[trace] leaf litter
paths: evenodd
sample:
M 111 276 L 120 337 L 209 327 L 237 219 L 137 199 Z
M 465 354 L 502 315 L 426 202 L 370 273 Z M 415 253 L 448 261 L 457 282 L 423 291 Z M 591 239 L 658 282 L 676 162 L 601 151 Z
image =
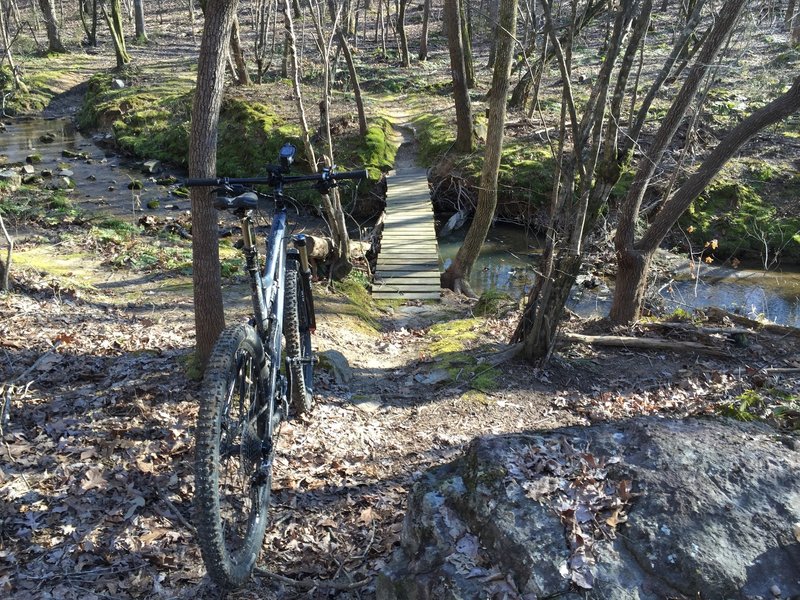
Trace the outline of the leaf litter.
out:
M 0 297 L 4 317 L 0 324 L 0 393 L 11 402 L 4 424 L 0 474 L 0 592 L 15 598 L 216 598 L 219 594 L 207 580 L 191 526 L 193 432 L 198 384 L 184 375 L 193 342 L 190 314 L 146 312 L 139 306 L 118 306 L 98 292 L 74 290 L 33 272 L 20 277 L 18 292 Z M 424 323 L 386 324 L 383 334 L 372 334 L 325 309 L 327 292 L 320 287 L 319 350 L 337 349 L 347 356 L 355 375 L 348 385 L 321 369 L 316 375 L 317 405 L 310 419 L 287 422 L 280 432 L 269 527 L 259 566 L 304 585 L 259 576 L 230 598 L 373 597 L 375 576 L 399 544 L 407 492 L 424 470 L 455 458 L 474 436 L 564 426 L 643 414 L 699 414 L 728 397 L 784 355 L 765 346 L 733 364 L 716 361 L 686 364 L 683 357 L 649 353 L 646 369 L 639 354 L 574 346 L 543 369 L 512 361 L 501 365 L 500 385 L 474 402 L 461 384 L 429 377 L 441 364 L 428 352 L 433 339 Z M 578 589 L 591 587 L 592 545 L 624 522 L 631 499 L 629 482 L 608 477 L 613 458 L 597 457 L 564 441 L 558 447 L 532 446 L 509 458 L 529 495 L 558 509 L 572 553 L 563 573 Z M 466 574 L 513 593 L 513 583 L 480 560 L 480 538 L 465 530 L 452 558 Z M 514 316 L 486 321 L 463 351 L 480 357 L 510 335 Z M 379 408 L 367 414 L 353 399 L 366 393 L 380 398 Z M 446 297 L 439 317 L 468 309 L 459 300 Z M 354 583 L 371 582 L 355 589 L 325 588 L 324 582 Z

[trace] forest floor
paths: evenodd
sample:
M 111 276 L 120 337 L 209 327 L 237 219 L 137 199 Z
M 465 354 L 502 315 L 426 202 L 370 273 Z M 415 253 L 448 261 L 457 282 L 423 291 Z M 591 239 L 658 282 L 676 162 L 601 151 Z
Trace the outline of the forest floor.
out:
M 456 457 L 475 436 L 554 428 L 653 414 L 673 416 L 759 413 L 768 419 L 798 392 L 797 330 L 774 328 L 716 312 L 664 324 L 644 322 L 616 334 L 663 340 L 673 351 L 561 343 L 548 365 L 537 369 L 518 359 L 499 360 L 520 314 L 515 307 L 503 307 L 490 317 L 475 317 L 474 302 L 446 293 L 441 303 L 380 306 L 354 301 L 320 283 L 314 285 L 320 322 L 315 339 L 317 352 L 341 353 L 348 366 L 344 373 L 317 369 L 315 407 L 309 418 L 285 423 L 280 432 L 271 519 L 258 570 L 251 583 L 229 598 L 373 598 L 374 578 L 397 546 L 408 492 L 423 470 Z M 0 395 L 9 402 L 3 418 L 0 477 L 0 595 L 19 599 L 172 598 L 203 599 L 221 596 L 206 577 L 192 527 L 193 437 L 199 382 L 189 377 L 194 339 L 190 278 L 108 268 L 108 246 L 97 246 L 78 224 L 37 232 L 20 241 L 17 252 L 39 254 L 41 266 L 16 269 L 14 292 L 0 295 Z M 230 323 L 245 315 L 247 290 L 240 281 L 226 285 Z M 573 316 L 563 325 L 566 331 L 595 334 L 600 325 Z M 154 60 L 175 55 L 165 36 L 149 47 Z M 76 95 L 60 97 L 48 112 L 65 113 Z M 689 352 L 680 342 L 701 341 L 706 349 Z

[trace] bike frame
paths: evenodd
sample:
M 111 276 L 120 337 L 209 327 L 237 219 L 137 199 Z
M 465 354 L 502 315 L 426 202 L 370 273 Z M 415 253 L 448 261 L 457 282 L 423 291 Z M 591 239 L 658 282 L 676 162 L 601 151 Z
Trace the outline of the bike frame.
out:
M 243 250 L 250 279 L 254 323 L 263 347 L 265 361 L 260 367 L 262 374 L 260 378 L 263 389 L 259 390 L 259 396 L 265 405 L 259 407 L 258 416 L 267 411 L 267 429 L 264 443 L 270 444 L 273 436 L 274 416 L 277 401 L 286 402 L 287 390 L 287 382 L 283 380 L 279 381 L 282 331 L 282 320 L 284 304 L 285 266 L 289 251 L 287 247 L 287 212 L 283 201 L 276 192 L 276 205 L 270 230 L 266 240 L 266 253 L 262 269 L 257 243 L 254 220 L 250 210 L 241 218 L 243 243 Z M 276 390 L 276 396 L 272 398 L 265 397 L 269 390 Z M 283 418 L 288 411 L 288 405 L 279 408 L 284 411 Z M 271 456 L 270 448 L 265 448 L 265 456 Z

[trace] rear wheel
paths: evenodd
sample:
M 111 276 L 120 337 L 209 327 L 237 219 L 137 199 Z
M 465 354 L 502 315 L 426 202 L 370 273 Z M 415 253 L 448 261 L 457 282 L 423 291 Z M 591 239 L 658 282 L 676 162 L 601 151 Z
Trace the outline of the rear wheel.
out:
M 311 344 L 310 313 L 310 299 L 306 297 L 301 280 L 302 275 L 298 272 L 298 262 L 289 259 L 286 269 L 286 281 L 284 305 L 284 320 L 283 329 L 286 341 L 286 351 L 289 362 L 290 395 L 293 408 L 298 415 L 309 412 L 313 405 L 313 368 Z
M 261 387 L 259 374 L 263 351 L 256 332 L 251 326 L 237 326 L 226 329 L 219 338 L 211 354 L 202 385 L 196 433 L 195 482 L 195 517 L 199 546 L 210 577 L 219 586 L 229 588 L 239 586 L 249 578 L 258 557 L 265 533 L 271 483 L 271 469 L 263 468 L 264 460 L 262 439 L 267 435 L 266 426 L 269 410 L 263 410 L 269 397 Z

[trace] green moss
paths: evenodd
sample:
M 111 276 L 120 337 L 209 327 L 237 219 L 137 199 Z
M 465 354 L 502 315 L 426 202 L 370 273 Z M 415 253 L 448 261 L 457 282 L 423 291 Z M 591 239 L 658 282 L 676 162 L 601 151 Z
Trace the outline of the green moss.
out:
M 496 316 L 511 304 L 514 304 L 513 298 L 508 293 L 493 289 L 483 292 L 478 301 L 473 308 L 473 313 L 478 316 Z
M 433 164 L 435 160 L 442 156 L 455 141 L 454 132 L 447 122 L 441 116 L 426 114 L 413 119 L 418 145 L 418 159 L 421 164 Z
M 184 368 L 184 372 L 187 378 L 193 381 L 200 381 L 203 376 L 203 367 L 194 351 L 179 358 L 179 361 Z
M 336 292 L 346 296 L 349 302 L 347 306 L 341 309 L 352 316 L 354 316 L 374 330 L 380 330 L 380 325 L 375 317 L 377 310 L 374 304 L 371 296 L 362 281 L 352 274 L 342 281 L 334 282 L 333 286 Z
M 358 155 L 363 166 L 370 171 L 370 179 L 379 179 L 381 172 L 389 170 L 393 167 L 398 147 L 391 122 L 387 118 L 380 117 L 369 122 L 367 135 L 363 141 L 363 149 L 359 151 Z
M 218 172 L 230 176 L 239 177 L 261 173 L 265 164 L 276 160 L 281 146 L 287 141 L 300 145 L 299 136 L 299 127 L 285 121 L 264 104 L 251 102 L 235 98 L 227 98 L 223 103 L 220 118 L 217 167 Z M 302 162 L 302 153 L 298 153 L 296 160 Z
M 443 322 L 432 326 L 428 331 L 429 335 L 434 338 L 428 346 L 428 352 L 433 360 L 439 364 L 438 368 L 446 370 L 452 382 L 462 384 L 467 384 L 472 389 L 486 392 L 497 388 L 500 374 L 495 368 L 478 362 L 476 358 L 466 350 L 470 343 L 478 338 L 478 334 L 485 323 L 482 319 L 473 318 Z
M 477 330 L 483 322 L 481 319 L 473 318 L 443 322 L 433 325 L 428 332 L 431 337 L 436 339 L 429 345 L 429 350 L 433 356 L 449 353 L 457 353 L 465 348 L 465 342 L 471 341 L 477 337 Z
M 800 218 L 781 218 L 777 215 L 775 207 L 765 202 L 754 188 L 742 183 L 725 180 L 718 180 L 708 187 L 700 198 L 695 201 L 678 223 L 690 233 L 692 244 L 699 250 L 710 240 L 717 240 L 718 246 L 715 256 L 725 259 L 734 255 L 740 258 L 761 258 L 766 244 L 772 257 L 778 250 L 783 258 L 792 261 L 800 261 Z
M 110 126 L 121 149 L 136 156 L 158 159 L 183 165 L 187 162 L 190 110 L 193 94 L 191 77 L 171 75 L 167 81 L 152 76 L 144 77 L 136 68 L 128 68 L 124 72 L 100 73 L 90 79 L 82 107 L 77 116 L 79 124 L 85 128 L 102 128 Z M 123 79 L 128 84 L 120 89 L 112 88 L 113 79 Z

